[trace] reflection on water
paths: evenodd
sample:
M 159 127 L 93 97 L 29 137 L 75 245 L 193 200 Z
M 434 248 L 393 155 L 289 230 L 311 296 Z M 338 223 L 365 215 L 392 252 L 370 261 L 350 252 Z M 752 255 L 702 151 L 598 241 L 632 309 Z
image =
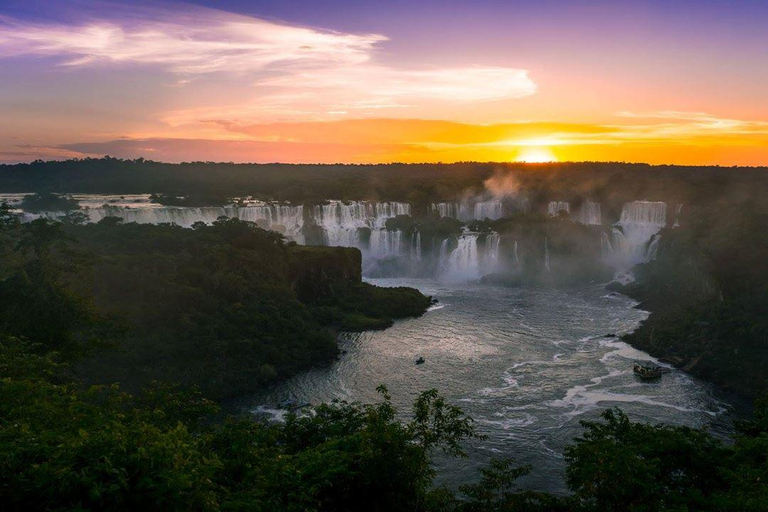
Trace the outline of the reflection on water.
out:
M 377 401 L 376 386 L 382 383 L 388 386 L 394 402 L 405 415 L 420 391 L 435 387 L 474 418 L 487 439 L 471 444 L 468 460 L 437 460 L 439 482 L 453 486 L 474 478 L 491 457 L 514 457 L 519 464 L 532 464 L 533 472 L 520 482 L 527 488 L 564 492 L 562 451 L 566 445 L 582 432 L 578 421 L 594 419 L 606 408 L 618 405 L 634 420 L 710 427 L 716 432 L 727 433 L 729 426 L 729 406 L 713 387 L 674 369 L 658 382 L 642 382 L 633 375 L 630 364 L 636 359 L 653 359 L 613 337 L 632 331 L 648 314 L 632 307 L 636 304 L 626 297 L 606 293 L 601 285 L 570 289 L 510 288 L 448 284 L 428 280 L 384 279 L 370 281 L 380 286 L 412 286 L 440 300 L 438 307 L 431 308 L 422 318 L 400 321 L 389 330 L 344 336 L 341 349 L 348 351 L 333 366 L 308 372 L 255 397 L 253 409 L 268 410 L 287 399 L 315 404 L 336 398 L 366 402 Z M 421 356 L 427 361 L 419 366 L 413 362 Z

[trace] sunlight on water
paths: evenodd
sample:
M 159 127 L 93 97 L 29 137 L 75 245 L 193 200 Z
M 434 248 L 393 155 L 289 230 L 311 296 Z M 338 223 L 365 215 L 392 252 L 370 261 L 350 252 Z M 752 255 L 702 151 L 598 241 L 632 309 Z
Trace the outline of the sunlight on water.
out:
M 441 301 L 421 318 L 397 322 L 394 327 L 384 331 L 345 336 L 341 347 L 348 352 L 329 368 L 315 370 L 288 381 L 255 398 L 253 407 L 272 407 L 287 399 L 316 404 L 336 398 L 369 402 L 377 400 L 375 386 L 386 383 L 397 406 L 406 413 L 418 392 L 434 387 L 472 416 L 488 439 L 471 445 L 469 459 L 445 461 L 438 457 L 439 483 L 453 484 L 476 477 L 477 470 L 492 457 L 514 457 L 519 463 L 533 465 L 533 472 L 521 482 L 527 487 L 560 492 L 565 490 L 562 478 L 551 478 L 564 473 L 563 448 L 581 432 L 579 420 L 595 419 L 606 407 L 619 406 L 635 420 L 697 426 L 710 425 L 717 433 L 729 430 L 729 405 L 712 387 L 674 369 L 658 383 L 640 382 L 630 370 L 633 359 L 653 359 L 613 337 L 632 331 L 647 314 L 634 308 L 635 302 L 618 294 L 607 294 L 601 285 L 570 289 L 504 288 L 464 284 L 460 286 L 426 280 L 387 279 L 370 281 L 383 286 L 414 286 Z M 425 365 L 414 366 L 415 359 L 425 357 Z

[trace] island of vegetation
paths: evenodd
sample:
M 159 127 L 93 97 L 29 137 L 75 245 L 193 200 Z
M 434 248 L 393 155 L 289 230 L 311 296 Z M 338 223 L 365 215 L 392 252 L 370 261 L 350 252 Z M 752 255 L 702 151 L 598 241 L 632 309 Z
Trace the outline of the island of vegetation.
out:
M 413 288 L 379 288 L 361 281 L 361 252 L 352 248 L 304 247 L 285 243 L 280 235 L 237 220 L 223 219 L 209 226 L 201 223 L 188 230 L 172 225 L 122 224 L 117 218 L 106 218 L 101 223 L 81 225 L 69 216 L 62 223 L 41 219 L 21 225 L 6 214 L 5 228 L 0 238 L 0 304 L 0 324 L 4 332 L 68 353 L 89 354 L 77 363 L 78 374 L 91 383 L 119 382 L 133 390 L 157 378 L 188 385 L 199 384 L 206 396 L 217 398 L 232 396 L 336 358 L 338 350 L 335 337 L 336 332 L 386 328 L 397 318 L 422 315 L 431 301 Z

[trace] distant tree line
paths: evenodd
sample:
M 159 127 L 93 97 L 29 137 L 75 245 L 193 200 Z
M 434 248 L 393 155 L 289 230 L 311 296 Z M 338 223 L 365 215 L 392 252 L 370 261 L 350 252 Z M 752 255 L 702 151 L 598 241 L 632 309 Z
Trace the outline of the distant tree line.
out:
M 768 169 L 762 168 L 696 167 L 594 162 L 538 164 L 464 162 L 449 164 L 390 164 L 368 165 L 336 164 L 244 164 L 201 162 L 171 164 L 142 159 L 128 160 L 107 157 L 8 165 L 0 165 L 0 192 L 110 193 L 115 194 L 154 193 L 169 197 L 228 198 L 252 195 L 258 198 L 318 204 L 329 199 L 356 200 L 365 199 L 407 201 L 422 209 L 434 201 L 450 201 L 485 192 L 484 181 L 495 175 L 513 175 L 514 186 L 506 192 L 526 194 L 536 205 L 555 199 L 576 203 L 587 198 L 603 202 L 605 212 L 611 213 L 625 202 L 641 199 L 704 205 L 711 204 L 740 203 L 753 196 L 753 190 L 764 190 L 768 185 Z

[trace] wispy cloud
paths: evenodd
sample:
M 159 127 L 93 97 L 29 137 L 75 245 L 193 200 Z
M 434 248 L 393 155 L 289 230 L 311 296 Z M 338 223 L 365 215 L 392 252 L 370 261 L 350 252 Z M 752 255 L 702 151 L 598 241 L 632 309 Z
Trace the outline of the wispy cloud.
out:
M 376 43 L 386 40 L 384 36 L 374 34 L 364 35 L 347 34 L 293 26 L 202 8 L 192 8 L 190 16 L 164 10 L 145 8 L 136 16 L 125 19 L 98 19 L 82 24 L 45 23 L 37 24 L 0 17 L 0 56 L 36 55 L 60 57 L 61 64 L 74 67 L 99 65 L 108 63 L 157 65 L 177 73 L 197 74 L 223 71 L 239 74 L 262 70 L 279 65 L 355 65 L 369 60 L 371 50 Z
M 226 105 L 214 94 L 216 101 L 201 101 L 199 92 L 193 104 L 176 109 L 163 115 L 163 119 L 174 125 L 217 119 L 257 122 L 366 116 L 391 109 L 418 109 L 419 105 L 452 102 L 470 102 L 518 98 L 534 94 L 537 87 L 526 70 L 505 67 L 467 66 L 426 69 L 407 69 L 378 62 L 378 49 L 388 38 L 380 34 L 352 34 L 298 26 L 210 9 L 184 6 L 185 15 L 179 15 L 179 10 L 143 7 L 126 15 L 115 15 L 106 19 L 103 13 L 112 10 L 100 9 L 98 16 L 79 23 L 33 23 L 18 19 L 0 18 L 0 57 L 46 57 L 69 69 L 95 68 L 109 66 L 143 66 L 162 72 L 179 75 L 173 83 L 192 90 L 202 81 L 201 87 L 211 87 L 210 80 L 199 80 L 207 75 L 226 74 L 225 81 L 249 85 L 252 93 L 231 97 Z

